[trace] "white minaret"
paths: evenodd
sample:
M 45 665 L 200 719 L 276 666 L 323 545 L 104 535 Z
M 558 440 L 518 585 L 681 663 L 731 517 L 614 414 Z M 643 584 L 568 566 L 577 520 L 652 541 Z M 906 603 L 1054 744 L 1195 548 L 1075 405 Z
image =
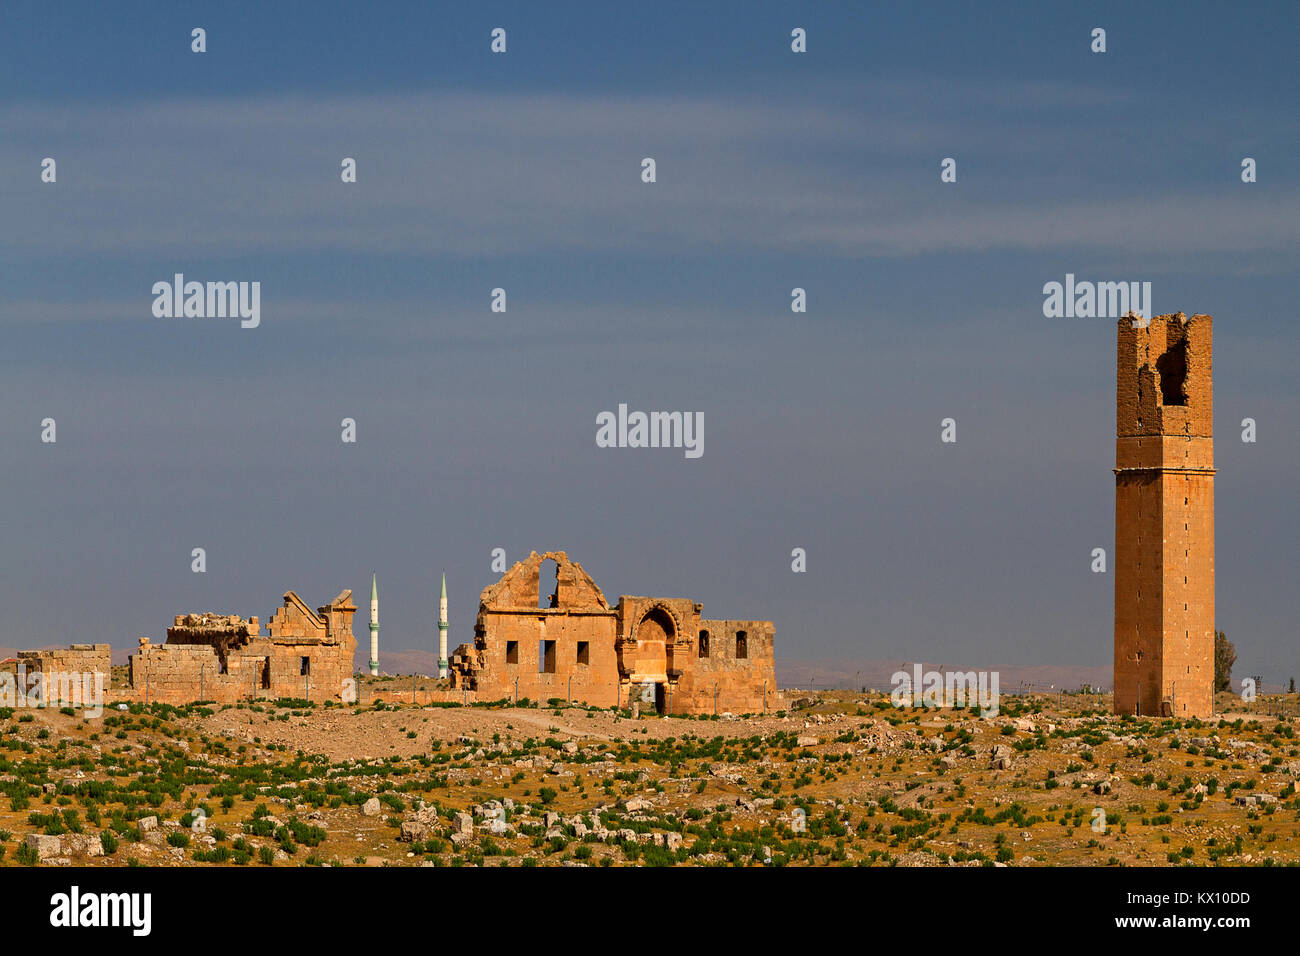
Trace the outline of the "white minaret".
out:
M 378 634 L 379 630 L 377 585 L 375 577 L 372 573 L 372 589 L 370 601 L 370 656 L 369 665 L 371 676 L 379 676 L 378 643 Z
M 439 618 L 438 622 L 439 640 L 438 678 L 446 678 L 448 674 L 447 635 L 448 628 L 447 613 L 447 596 L 444 571 L 442 578 L 441 593 L 439 604 Z

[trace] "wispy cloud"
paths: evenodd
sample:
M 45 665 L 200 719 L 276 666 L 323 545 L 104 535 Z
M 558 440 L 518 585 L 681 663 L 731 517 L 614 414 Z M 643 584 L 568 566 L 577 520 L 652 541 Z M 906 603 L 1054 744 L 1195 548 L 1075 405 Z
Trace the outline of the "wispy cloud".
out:
M 996 109 L 983 92 L 980 132 L 964 130 L 954 102 L 925 114 L 909 114 L 900 103 L 878 112 L 846 104 L 808 107 L 730 100 L 601 96 L 442 94 L 305 99 L 285 98 L 0 109 L 0 125 L 10 132 L 0 158 L 9 169 L 31 168 L 31 185 L 11 191 L 0 248 L 8 258 L 54 253 L 111 256 L 147 254 L 169 263 L 182 257 L 327 252 L 379 255 L 472 257 L 618 250 L 686 255 L 751 250 L 856 258 L 1004 249 L 1105 249 L 1155 257 L 1233 251 L 1293 255 L 1300 214 L 1300 190 L 1273 191 L 1268 202 L 1148 183 L 1089 202 L 1053 195 L 1049 181 L 1026 175 L 965 176 L 957 187 L 938 183 L 938 160 L 950 150 L 989 150 L 999 135 L 1014 143 L 1009 169 L 1030 154 L 1061 149 L 1059 126 L 1016 127 L 1013 96 Z M 1109 108 L 1108 98 L 1068 89 L 1033 87 L 1019 92 L 1027 110 L 1065 99 L 1084 110 Z M 41 186 L 34 171 L 44 154 L 59 160 L 58 187 Z M 339 162 L 346 155 L 359 161 L 359 184 L 339 183 Z M 647 155 L 658 161 L 658 183 L 640 183 L 640 160 Z

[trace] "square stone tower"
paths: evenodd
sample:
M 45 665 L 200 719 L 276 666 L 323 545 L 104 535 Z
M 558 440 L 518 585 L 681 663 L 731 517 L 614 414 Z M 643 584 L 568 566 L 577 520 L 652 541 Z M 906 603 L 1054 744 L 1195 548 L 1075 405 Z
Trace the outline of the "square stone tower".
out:
M 1154 317 L 1144 327 L 1131 315 L 1119 320 L 1117 358 L 1117 405 L 1114 647 L 1115 711 L 1119 714 L 1206 718 L 1213 714 L 1215 612 L 1212 317 L 1180 314 Z

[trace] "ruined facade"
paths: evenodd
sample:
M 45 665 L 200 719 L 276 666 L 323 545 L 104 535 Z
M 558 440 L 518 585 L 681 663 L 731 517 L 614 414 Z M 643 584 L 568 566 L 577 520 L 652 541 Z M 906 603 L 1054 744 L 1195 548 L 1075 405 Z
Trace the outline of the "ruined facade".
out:
M 777 698 L 773 659 L 774 630 L 771 622 L 701 619 L 702 605 L 689 599 L 623 596 L 614 609 L 585 570 L 561 551 L 530 555 L 482 591 L 473 644 L 462 644 L 451 657 L 450 674 L 453 687 L 475 692 L 477 699 L 525 698 L 544 701 L 556 697 L 601 706 L 631 706 L 677 714 L 758 713 L 773 709 Z M 550 560 L 555 563 L 556 585 L 554 593 L 539 596 L 542 565 Z
M 176 616 L 163 645 L 152 645 L 147 637 L 140 639 L 138 652 L 130 657 L 130 682 L 135 695 L 143 700 L 178 704 L 200 700 L 228 703 L 247 698 L 297 698 L 318 701 L 343 699 L 352 679 L 356 642 L 351 629 L 356 608 L 347 589 L 314 612 L 291 590 L 268 624 L 268 635 L 262 635 L 258 618 L 207 613 Z
M 1130 316 L 1119 321 L 1117 360 L 1116 532 L 1115 550 L 1114 695 L 1115 713 L 1204 718 L 1213 715 L 1215 609 L 1212 318 L 1206 315 L 1185 316 L 1181 314 L 1155 317 L 1144 327 L 1136 327 Z

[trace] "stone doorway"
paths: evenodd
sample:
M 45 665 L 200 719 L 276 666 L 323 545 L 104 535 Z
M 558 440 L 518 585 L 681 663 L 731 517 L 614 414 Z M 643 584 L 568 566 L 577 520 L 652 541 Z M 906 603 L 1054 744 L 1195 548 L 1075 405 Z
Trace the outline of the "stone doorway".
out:
M 661 608 L 657 607 L 650 610 L 639 623 L 634 634 L 636 647 L 626 650 L 625 664 L 635 682 L 661 684 L 667 681 L 668 649 L 676 634 L 672 618 Z

